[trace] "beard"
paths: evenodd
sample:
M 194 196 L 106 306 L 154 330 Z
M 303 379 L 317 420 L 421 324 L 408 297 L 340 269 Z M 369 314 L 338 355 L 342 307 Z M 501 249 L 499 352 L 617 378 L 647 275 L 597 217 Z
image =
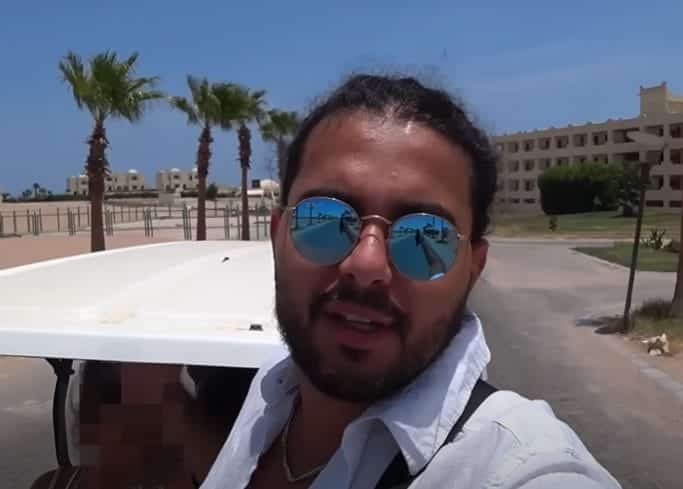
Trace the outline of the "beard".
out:
M 327 396 L 348 402 L 371 403 L 390 397 L 406 387 L 436 360 L 460 330 L 469 291 L 460 300 L 453 304 L 449 311 L 431 324 L 411 326 L 405 315 L 393 308 L 386 294 L 378 291 L 360 291 L 342 283 L 314 299 L 305 315 L 296 310 L 296 303 L 289 293 L 297 288 L 280 280 L 276 269 L 275 277 L 276 291 L 276 310 L 279 330 L 294 362 L 315 388 Z M 379 372 L 368 372 L 359 367 L 367 352 L 340 347 L 340 353 L 351 366 L 333 366 L 316 346 L 314 341 L 315 325 L 325 304 L 334 299 L 354 303 L 390 314 L 395 318 L 393 326 L 400 338 L 400 353 L 391 363 Z M 410 332 L 420 337 L 409 343 L 407 339 Z M 356 368 L 351 367 L 354 363 L 358 364 Z

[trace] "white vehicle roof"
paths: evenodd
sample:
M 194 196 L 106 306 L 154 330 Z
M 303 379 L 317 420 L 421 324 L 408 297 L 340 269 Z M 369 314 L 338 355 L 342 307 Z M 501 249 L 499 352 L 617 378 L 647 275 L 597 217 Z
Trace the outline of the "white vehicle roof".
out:
M 268 242 L 210 241 L 184 241 L 126 248 L 48 261 L 0 271 L 0 354 L 32 357 L 247 367 L 258 367 L 272 355 L 285 348 L 278 334 L 274 312 L 274 280 L 271 248 Z M 260 324 L 263 330 L 249 330 L 252 324 Z

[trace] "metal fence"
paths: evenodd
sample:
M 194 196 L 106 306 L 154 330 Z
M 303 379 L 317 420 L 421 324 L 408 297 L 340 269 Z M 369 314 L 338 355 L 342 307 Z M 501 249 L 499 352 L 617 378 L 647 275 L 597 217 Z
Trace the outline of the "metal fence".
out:
M 155 232 L 161 230 L 177 230 L 184 240 L 192 240 L 197 224 L 197 210 L 196 206 L 180 205 L 147 205 L 119 203 L 113 205 L 105 204 L 103 208 L 103 223 L 106 236 L 112 236 L 117 233 L 141 231 L 148 237 L 153 237 Z M 63 207 L 33 207 L 29 209 L 15 209 L 0 212 L 0 236 L 27 235 L 39 235 L 49 233 L 74 236 L 80 233 L 89 232 L 91 223 L 90 206 L 80 205 Z M 241 205 L 231 201 L 220 203 L 207 201 L 206 212 L 207 231 L 222 229 L 221 236 L 226 240 L 241 239 Z M 258 202 L 250 202 L 249 209 L 251 239 L 265 239 L 269 238 L 270 216 L 274 204 L 269 200 Z

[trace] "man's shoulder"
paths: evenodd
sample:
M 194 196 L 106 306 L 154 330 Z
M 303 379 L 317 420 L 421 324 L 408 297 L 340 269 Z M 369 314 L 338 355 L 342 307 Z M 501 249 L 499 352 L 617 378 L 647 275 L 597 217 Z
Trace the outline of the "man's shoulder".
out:
M 486 399 L 468 421 L 453 443 L 446 445 L 437 454 L 430 467 L 428 478 L 435 477 L 433 487 L 441 487 L 438 481 L 452 473 L 453 467 L 463 466 L 469 467 L 469 480 L 463 482 L 473 487 L 523 488 L 536 486 L 526 484 L 540 480 L 560 488 L 569 487 L 561 482 L 559 478 L 566 478 L 568 474 L 584 487 L 609 488 L 619 488 L 618 484 L 588 451 L 576 433 L 564 422 L 556 417 L 548 402 L 528 399 L 516 393 L 504 390 L 495 392 Z
M 449 487 L 455 471 L 462 480 L 457 481 L 464 487 L 495 487 L 500 489 L 552 487 L 559 489 L 579 487 L 617 489 L 619 485 L 588 451 L 574 431 L 555 415 L 547 402 L 530 400 L 511 391 L 497 391 L 488 397 L 475 412 L 452 443 L 446 445 L 438 452 L 415 487 Z
M 573 444 L 580 441 L 572 429 L 557 417 L 548 403 L 542 400 L 532 400 L 512 391 L 500 390 L 490 395 L 475 412 L 465 425 L 464 431 L 470 430 L 491 429 L 493 425 L 513 436 L 517 443 L 521 445 L 528 445 L 533 443 L 553 441 L 557 444 L 569 443 Z

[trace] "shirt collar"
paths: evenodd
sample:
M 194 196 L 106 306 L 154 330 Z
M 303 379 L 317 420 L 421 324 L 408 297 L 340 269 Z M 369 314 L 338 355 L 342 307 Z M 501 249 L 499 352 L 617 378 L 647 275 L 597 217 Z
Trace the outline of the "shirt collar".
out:
M 404 457 L 411 473 L 415 474 L 425 466 L 443 444 L 448 434 L 464 410 L 476 382 L 481 376 L 490 360 L 490 354 L 479 318 L 474 313 L 467 311 L 464 316 L 461 329 L 438 358 L 410 384 L 395 395 L 372 405 L 363 415 L 354 421 L 352 425 L 369 422 L 373 420 L 381 422 L 391 434 Z M 280 355 L 270 366 L 265 368 L 266 372 L 261 381 L 261 394 L 266 404 L 287 401 L 297 388 L 296 368 L 289 354 L 284 359 Z

